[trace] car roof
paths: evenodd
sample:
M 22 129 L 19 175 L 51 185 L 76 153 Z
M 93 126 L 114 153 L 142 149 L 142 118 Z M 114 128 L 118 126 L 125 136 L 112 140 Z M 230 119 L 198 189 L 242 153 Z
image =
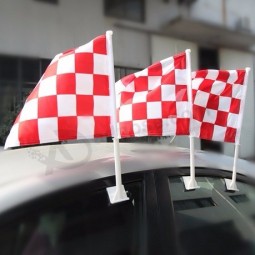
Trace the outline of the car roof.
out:
M 113 143 L 77 143 L 73 144 L 65 144 L 31 147 L 0 152 L 0 160 L 1 164 L 0 173 L 0 213 L 25 202 L 47 194 L 92 180 L 98 179 L 114 175 L 114 168 L 113 147 Z M 189 150 L 184 148 L 178 148 L 167 145 L 155 144 L 120 143 L 122 173 L 129 173 L 147 170 L 184 167 L 189 167 Z M 195 156 L 195 161 L 196 167 L 203 167 L 223 170 L 232 171 L 233 162 L 233 158 L 223 155 L 201 151 L 196 151 Z M 254 164 L 244 160 L 238 160 L 238 173 L 254 178 Z

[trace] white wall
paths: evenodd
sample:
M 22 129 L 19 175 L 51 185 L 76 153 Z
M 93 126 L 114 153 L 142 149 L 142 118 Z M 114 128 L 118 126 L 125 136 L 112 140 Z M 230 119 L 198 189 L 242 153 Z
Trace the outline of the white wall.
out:
M 226 25 L 230 28 L 235 29 L 238 21 L 241 18 L 248 17 L 250 21 L 250 28 L 255 32 L 255 19 L 254 12 L 255 4 L 254 0 L 246 0 L 242 1 L 238 0 L 226 0 Z M 223 24 L 223 0 L 197 0 L 191 7 L 190 15 L 195 18 L 199 20 L 203 20 L 204 21 L 221 25 Z
M 174 39 L 172 38 L 154 35 L 151 36 L 151 40 L 152 62 L 154 62 L 165 58 L 173 55 L 179 52 L 181 52 L 187 49 L 191 49 L 191 60 L 192 70 L 197 70 L 198 68 L 198 46 L 194 43 L 186 41 Z M 189 148 L 189 141 L 188 137 L 182 137 L 180 136 L 175 138 L 174 143 L 177 146 Z M 195 141 L 195 147 L 196 149 L 200 149 L 200 142 L 197 138 Z
M 96 36 L 102 34 L 108 29 L 114 29 L 113 43 L 115 56 L 115 63 L 122 66 L 142 68 L 149 64 L 149 43 L 148 36 L 134 31 L 121 29 L 114 26 L 115 20 L 107 17 L 104 14 L 103 0 L 97 0 L 93 1 L 87 0 L 59 0 L 59 5 L 54 5 L 40 2 L 33 0 L 0 0 L 0 53 L 48 58 L 52 58 L 58 53 L 71 48 L 84 44 L 92 39 Z
M 232 50 L 226 49 L 220 49 L 219 53 L 220 63 L 220 68 L 225 69 L 241 69 L 247 67 L 251 67 L 251 71 L 250 73 L 245 106 L 244 113 L 243 124 L 240 143 L 241 144 L 240 149 L 240 158 L 248 158 L 254 156 L 255 152 L 255 125 L 254 121 L 255 111 L 254 99 L 255 99 L 254 83 L 253 66 L 254 56 L 250 53 Z M 225 154 L 233 156 L 233 144 L 224 144 L 224 152 Z

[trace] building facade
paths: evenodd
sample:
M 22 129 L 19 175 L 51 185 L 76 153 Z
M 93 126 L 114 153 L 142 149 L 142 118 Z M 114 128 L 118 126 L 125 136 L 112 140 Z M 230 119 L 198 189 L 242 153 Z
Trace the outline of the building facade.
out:
M 240 1 L 236 0 L 128 0 L 117 1 L 113 0 L 17 0 L 0 0 L 0 89 L 1 93 L 0 108 L 0 131 L 6 121 L 16 110 L 37 82 L 52 58 L 58 53 L 70 48 L 81 45 L 110 29 L 114 30 L 114 51 L 116 79 L 146 67 L 153 62 L 190 48 L 192 52 L 192 69 L 205 68 L 216 68 L 229 69 L 251 67 L 252 71 L 250 75 L 241 141 L 240 158 L 252 158 L 255 154 L 255 138 L 254 85 L 253 68 L 255 45 L 255 18 L 252 11 L 255 4 L 253 0 L 247 0 L 240 5 Z M 232 144 L 214 144 L 214 148 L 232 156 L 234 148 Z M 189 147 L 188 137 L 177 137 L 174 142 L 177 146 Z M 196 140 L 196 149 L 203 149 L 210 148 L 211 144 L 205 141 Z

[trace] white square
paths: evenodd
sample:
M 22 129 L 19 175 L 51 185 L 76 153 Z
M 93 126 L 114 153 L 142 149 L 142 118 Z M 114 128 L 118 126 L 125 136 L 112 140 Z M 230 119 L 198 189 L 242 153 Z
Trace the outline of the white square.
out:
M 94 135 L 95 123 L 94 118 L 91 116 L 79 116 L 78 119 L 78 126 L 77 135 L 77 139 L 90 139 L 94 138 L 95 133 Z
M 7 138 L 5 143 L 5 147 L 4 147 L 5 149 L 13 147 L 20 146 L 19 139 L 19 123 L 17 123 L 13 125 Z
M 187 71 L 186 69 L 180 70 L 182 69 L 175 69 L 175 81 L 176 85 L 186 85 L 187 83 Z
M 176 135 L 176 118 L 169 118 L 167 119 L 163 119 L 162 122 L 162 136 L 167 136 Z
M 75 116 L 77 115 L 76 106 L 76 96 L 74 95 L 57 95 L 57 101 L 58 111 L 58 115 L 59 117 L 64 116 Z
M 135 103 L 146 102 L 147 100 L 147 96 L 148 92 L 146 91 L 141 91 L 143 92 L 138 92 L 134 93 L 133 99 L 133 103 Z
M 212 123 L 213 125 L 216 121 L 217 115 L 217 111 L 215 110 L 210 109 L 206 109 L 204 117 L 203 122 Z
M 228 114 L 227 125 L 228 127 L 237 128 L 238 126 L 238 122 L 239 116 L 238 114 L 230 113 Z
M 219 71 L 217 70 L 208 70 L 208 72 L 206 78 L 207 79 L 216 80 L 217 79 L 219 75 Z
M 126 105 L 124 105 L 120 107 L 119 116 L 119 122 L 130 121 L 132 121 L 132 105 L 130 104 Z
M 111 101 L 110 96 L 94 96 L 94 116 L 110 116 L 111 114 Z
M 225 142 L 224 141 L 224 140 L 227 128 L 225 127 L 220 126 L 216 125 L 214 125 L 213 136 L 212 135 L 212 140 L 219 141 Z
M 148 86 L 149 90 L 152 90 L 156 88 L 161 85 L 161 78 L 163 77 L 159 76 L 148 76 Z
M 226 83 L 219 81 L 215 81 L 212 85 L 211 90 L 211 94 L 218 95 L 220 95 L 224 90 L 226 86 Z
M 189 102 L 176 102 L 176 108 L 177 118 L 189 118 L 191 115 L 190 107 Z
M 160 62 L 162 66 L 162 75 L 166 75 L 167 74 L 175 69 L 174 65 L 174 61 L 173 57 L 168 57 L 170 58 L 167 58 L 163 60 L 160 61 Z
M 56 83 L 56 76 L 52 76 L 42 80 L 41 81 L 39 85 L 38 94 L 39 97 L 55 95 L 57 94 Z
M 109 70 L 108 70 L 109 68 L 108 57 L 107 55 L 97 54 L 93 54 L 94 62 L 94 74 L 108 75 L 109 74 Z
M 81 95 L 93 95 L 93 75 L 89 74 L 78 74 L 78 73 L 74 76 L 76 76 L 76 94 Z
M 208 102 L 209 97 L 209 93 L 202 91 L 198 90 L 195 97 L 194 102 L 194 104 L 202 107 L 206 107 Z
M 176 94 L 175 85 L 162 85 L 161 88 L 161 93 L 162 101 L 176 101 Z
M 140 71 L 135 73 L 135 77 L 144 76 L 148 76 L 148 68 L 144 69 Z
M 232 87 L 232 97 L 237 99 L 241 99 L 243 98 L 244 88 L 245 88 L 244 85 L 233 84 Z
M 191 122 L 190 135 L 194 137 L 198 137 L 199 138 L 200 136 L 201 124 L 202 123 L 196 120 L 192 119 Z
M 133 122 L 133 127 L 134 135 L 138 137 L 144 136 L 148 136 L 147 121 L 148 120 L 136 120 L 134 121 Z
M 90 42 L 77 48 L 75 51 L 75 53 L 85 53 L 83 52 L 88 53 L 86 52 L 90 53 L 93 53 L 93 41 L 90 41 Z
M 235 70 L 230 70 L 228 71 L 229 73 L 230 74 L 227 82 L 231 84 L 235 83 L 237 81 L 238 75 L 237 71 Z
M 192 89 L 198 90 L 200 86 L 200 84 L 205 80 L 202 78 L 196 78 L 192 80 Z
M 39 139 L 41 143 L 45 143 L 58 141 L 59 140 L 58 135 L 59 128 L 58 127 L 58 118 L 54 117 L 50 118 L 44 118 L 38 119 L 38 125 Z
M 155 119 L 162 118 L 162 106 L 161 102 L 148 102 L 147 105 L 147 118 L 150 119 Z
M 38 118 L 38 99 L 32 99 L 25 103 L 20 115 L 20 121 L 22 121 L 36 119 Z
M 219 96 L 219 110 L 222 111 L 229 112 L 231 103 L 231 98 L 229 97 Z
M 57 74 L 71 73 L 75 73 L 75 55 L 73 54 L 71 54 L 60 58 L 58 62 L 57 69 Z

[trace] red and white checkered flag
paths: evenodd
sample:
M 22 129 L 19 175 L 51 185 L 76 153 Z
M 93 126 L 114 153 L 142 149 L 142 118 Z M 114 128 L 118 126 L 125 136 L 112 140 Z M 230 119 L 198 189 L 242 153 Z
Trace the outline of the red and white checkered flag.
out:
M 109 85 L 109 57 L 107 53 L 107 47 L 106 36 L 102 35 L 84 45 L 57 55 L 53 59 L 39 82 L 27 99 L 24 106 L 14 124 L 6 141 L 5 148 L 27 145 L 39 144 L 74 139 L 79 139 L 112 136 L 110 127 L 111 115 L 111 103 Z
M 130 137 L 151 136 L 189 135 L 190 111 L 188 97 L 188 88 L 187 83 L 188 75 L 188 71 L 186 63 L 186 52 L 163 60 L 139 72 L 129 75 L 116 82 L 117 110 L 119 133 L 120 138 Z
M 203 70 L 192 73 L 193 105 L 193 119 L 191 122 L 191 135 L 203 139 L 225 142 L 239 143 L 243 112 L 247 85 L 245 81 L 247 74 L 245 70 Z

